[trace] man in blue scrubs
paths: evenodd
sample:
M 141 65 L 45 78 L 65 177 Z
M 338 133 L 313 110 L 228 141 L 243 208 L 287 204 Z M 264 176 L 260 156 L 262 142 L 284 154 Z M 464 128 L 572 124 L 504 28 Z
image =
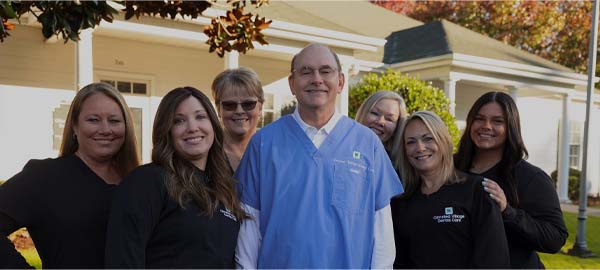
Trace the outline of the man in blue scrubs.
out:
M 239 234 L 236 261 L 240 268 L 392 268 L 395 255 L 394 238 L 389 200 L 403 191 L 401 183 L 379 139 L 371 130 L 335 111 L 336 96 L 341 93 L 345 82 L 338 56 L 329 47 L 318 44 L 310 44 L 292 58 L 291 72 L 288 78 L 290 87 L 298 102 L 296 111 L 263 128 L 252 137 L 236 173 L 236 177 L 240 183 L 238 192 L 244 207 L 253 219 L 243 221 Z

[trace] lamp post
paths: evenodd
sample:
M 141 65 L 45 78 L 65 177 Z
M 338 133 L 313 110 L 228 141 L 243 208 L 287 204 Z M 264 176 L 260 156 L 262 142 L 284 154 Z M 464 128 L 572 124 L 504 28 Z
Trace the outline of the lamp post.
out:
M 593 97 L 597 49 L 598 21 L 598 0 L 593 0 L 593 6 L 592 27 L 591 31 L 589 51 L 587 95 L 586 106 L 586 119 L 584 129 L 583 154 L 582 167 L 582 172 L 580 180 L 579 206 L 578 217 L 578 223 L 576 239 L 572 249 L 568 251 L 569 254 L 584 258 L 596 256 L 588 249 L 585 238 L 585 222 L 587 218 L 585 214 L 587 203 L 587 161 L 590 115 Z

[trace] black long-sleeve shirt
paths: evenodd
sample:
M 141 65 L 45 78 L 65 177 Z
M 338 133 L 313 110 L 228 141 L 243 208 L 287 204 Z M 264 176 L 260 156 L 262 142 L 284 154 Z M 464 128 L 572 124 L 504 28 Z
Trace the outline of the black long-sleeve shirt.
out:
M 544 268 L 536 252 L 557 253 L 565 243 L 568 236 L 568 232 L 565 225 L 557 194 L 550 178 L 544 171 L 524 160 L 520 160 L 515 167 L 515 176 L 517 180 L 517 193 L 519 201 L 518 207 L 507 206 L 503 214 L 504 225 L 509 246 L 511 264 L 511 268 Z M 512 197 L 507 181 L 501 178 L 498 166 L 495 166 L 480 175 L 497 182 L 504 191 L 509 202 Z
M 204 216 L 196 204 L 192 202 L 186 204 L 184 209 L 169 196 L 165 184 L 165 170 L 155 164 L 149 164 L 140 167 L 123 180 L 116 193 L 111 210 L 108 227 L 106 249 L 106 268 L 234 268 L 234 255 L 239 228 L 239 224 L 234 215 L 221 205 L 215 212 L 212 217 Z M 195 173 L 204 174 L 199 169 Z
M 0 268 L 31 268 L 5 236 L 22 227 L 27 227 L 39 254 L 44 268 L 103 268 L 106 226 L 111 201 L 115 186 L 108 184 L 98 176 L 80 159 L 73 154 L 62 158 L 29 161 L 22 171 L 0 186 Z
M 395 268 L 509 268 L 508 247 L 505 236 L 500 210 L 496 203 L 492 201 L 483 189 L 481 178 L 468 175 L 465 182 L 453 184 L 444 185 L 436 192 L 429 195 L 423 195 L 419 188 L 410 198 L 404 199 L 394 198 L 391 202 L 394 227 L 396 250 Z

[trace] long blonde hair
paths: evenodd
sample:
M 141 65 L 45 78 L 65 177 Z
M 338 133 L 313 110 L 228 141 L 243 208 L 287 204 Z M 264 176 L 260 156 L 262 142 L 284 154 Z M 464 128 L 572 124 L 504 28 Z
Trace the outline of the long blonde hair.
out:
M 73 100 L 69 109 L 63 132 L 63 136 L 59 156 L 61 157 L 73 154 L 78 150 L 79 146 L 75 136 L 73 128 L 77 121 L 82 110 L 82 106 L 85 100 L 95 94 L 102 94 L 108 97 L 117 103 L 120 108 L 123 115 L 126 129 L 124 142 L 120 149 L 113 158 L 115 166 L 120 176 L 123 177 L 128 174 L 140 164 L 137 149 L 137 145 L 131 113 L 122 95 L 112 86 L 106 83 L 92 83 L 79 90 Z
M 396 127 L 391 137 L 387 141 L 383 142 L 385 148 L 389 155 L 393 165 L 397 172 L 400 172 L 401 166 L 400 157 L 402 153 L 400 149 L 402 129 L 403 129 L 403 124 L 408 116 L 405 102 L 401 95 L 395 92 L 387 90 L 379 90 L 366 98 L 358 109 L 356 116 L 356 120 L 360 123 L 364 124 L 367 116 L 380 101 L 386 99 L 394 100 L 398 102 L 400 108 L 399 117 L 396 123 Z
M 167 171 L 166 185 L 169 196 L 183 208 L 190 199 L 199 207 L 204 215 L 212 216 L 221 202 L 227 208 L 231 210 L 239 221 L 247 217 L 241 206 L 236 193 L 235 184 L 231 171 L 228 166 L 223 148 L 223 131 L 221 127 L 215 110 L 208 97 L 198 90 L 192 87 L 182 87 L 171 90 L 162 100 L 157 110 L 153 130 L 153 140 L 152 161 Z M 171 130 L 174 123 L 175 113 L 179 104 L 190 97 L 195 97 L 205 109 L 209 117 L 214 133 L 214 141 L 209 150 L 205 172 L 209 180 L 200 179 L 195 172 L 196 168 L 192 163 L 178 155 L 175 149 L 171 135 Z
M 400 198 L 410 198 L 421 186 L 421 179 L 416 169 L 410 164 L 409 159 L 406 154 L 405 141 L 406 126 L 413 121 L 422 121 L 432 135 L 439 149 L 442 159 L 441 172 L 440 174 L 445 184 L 459 183 L 465 181 L 465 178 L 460 176 L 454 166 L 453 155 L 453 149 L 452 140 L 447 127 L 441 118 L 433 112 L 427 111 L 419 111 L 410 115 L 405 122 L 401 137 L 401 142 L 400 146 L 402 155 L 400 155 L 402 167 L 401 173 L 405 191 Z

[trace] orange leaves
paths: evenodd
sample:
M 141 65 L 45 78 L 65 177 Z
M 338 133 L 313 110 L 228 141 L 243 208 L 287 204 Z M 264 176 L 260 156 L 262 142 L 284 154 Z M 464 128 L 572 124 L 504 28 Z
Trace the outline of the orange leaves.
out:
M 7 19 L 17 18 L 22 14 L 35 10 L 37 19 L 42 25 L 42 33 L 46 38 L 61 34 L 66 43 L 69 40 L 77 41 L 81 30 L 94 27 L 102 21 L 112 22 L 113 18 L 118 12 L 104 1 L 0 1 L 0 18 L 2 22 L 0 26 L 0 43 L 9 35 L 8 31 L 14 28 L 13 24 L 8 22 Z M 213 19 L 211 24 L 203 30 L 209 38 L 207 42 L 210 46 L 210 52 L 216 51 L 221 58 L 227 52 L 234 50 L 244 53 L 253 48 L 253 40 L 262 44 L 268 44 L 261 31 L 268 27 L 272 22 L 251 13 L 244 13 L 243 8 L 248 2 L 257 7 L 267 4 L 269 0 L 227 0 L 227 7 L 230 9 L 225 16 Z M 125 19 L 129 20 L 134 16 L 138 18 L 145 15 L 153 16 L 158 15 L 163 18 L 175 19 L 179 15 L 186 17 L 197 18 L 217 0 L 189 1 L 178 0 L 150 1 L 115 1 L 124 5 Z
M 268 44 L 261 31 L 269 26 L 271 22 L 266 20 L 266 18 L 261 18 L 257 15 L 253 16 L 252 12 L 244 14 L 243 7 L 236 7 L 231 10 L 227 11 L 226 15 L 211 20 L 211 24 L 204 28 L 204 32 L 209 38 L 206 43 L 210 45 L 209 52 L 216 52 L 221 58 L 227 52 L 234 50 L 245 54 L 249 49 L 254 49 L 252 42 L 256 41 L 263 45 Z
M 14 28 L 14 24 L 13 24 L 9 22 L 5 19 L 2 20 L 3 25 L 6 30 L 13 30 Z
M 371 0 L 376 4 L 426 23 L 435 20 L 445 19 L 477 32 L 484 34 L 488 36 L 573 69 L 579 72 L 587 71 L 587 60 L 589 41 L 589 33 L 591 26 L 591 17 L 592 1 L 490 1 L 391 1 Z
M 243 14 L 243 8 L 246 4 L 246 0 L 237 0 L 228 2 L 232 10 L 227 11 L 226 16 L 222 16 L 212 19 L 211 24 L 204 28 L 204 32 L 209 38 L 206 43 L 210 45 L 209 52 L 216 52 L 221 58 L 227 52 L 234 50 L 244 53 L 254 48 L 252 41 L 256 41 L 262 44 L 268 44 L 261 31 L 269 26 L 272 22 L 251 13 Z M 204 11 L 212 5 L 209 0 L 201 1 L 127 1 L 124 2 L 125 6 L 125 19 L 127 20 L 135 16 L 138 18 L 144 15 L 148 15 L 152 16 L 159 15 L 163 18 L 168 18 L 175 19 L 177 15 L 188 16 L 192 18 L 197 18 Z M 259 7 L 267 3 L 269 0 L 250 0 L 251 4 Z
M 8 37 L 10 35 L 7 31 L 13 30 L 14 28 L 14 24 L 8 22 L 7 19 L 2 18 L 2 23 L 0 26 L 0 42 L 4 42 L 4 38 Z

